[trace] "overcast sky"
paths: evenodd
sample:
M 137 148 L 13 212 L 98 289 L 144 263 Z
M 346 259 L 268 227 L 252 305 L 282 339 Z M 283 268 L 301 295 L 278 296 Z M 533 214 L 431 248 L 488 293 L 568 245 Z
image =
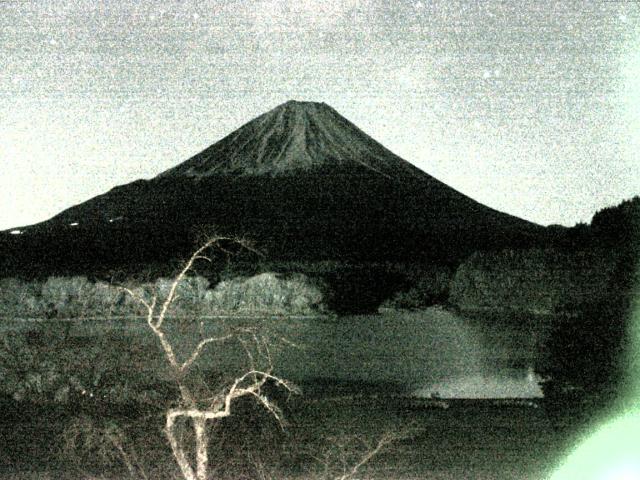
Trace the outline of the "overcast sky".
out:
M 42 221 L 72 205 L 138 178 L 149 178 L 181 162 L 258 115 L 289 99 L 324 101 L 391 150 L 447 184 L 492 207 L 542 224 L 587 222 L 596 210 L 640 193 L 640 5 L 633 1 L 406 1 L 350 0 L 342 2 L 299 0 L 240 1 L 170 0 L 0 0 L 0 229 Z

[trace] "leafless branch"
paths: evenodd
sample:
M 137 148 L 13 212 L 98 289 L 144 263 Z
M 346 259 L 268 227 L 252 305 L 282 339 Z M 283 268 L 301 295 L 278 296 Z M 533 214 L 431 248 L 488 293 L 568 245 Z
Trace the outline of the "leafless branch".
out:
M 157 313 L 157 294 L 149 302 L 129 288 L 123 288 L 128 294 L 147 309 L 147 324 L 160 342 L 166 359 L 172 370 L 181 394 L 183 406 L 166 411 L 165 432 L 174 456 L 185 480 L 206 480 L 208 475 L 208 444 L 207 421 L 230 416 L 233 401 L 244 396 L 253 396 L 270 412 L 282 427 L 282 417 L 280 409 L 261 393 L 262 388 L 269 379 L 290 392 L 295 391 L 294 386 L 275 376 L 271 372 L 272 359 L 267 340 L 257 334 L 255 329 L 245 328 L 239 329 L 240 333 L 248 334 L 254 342 L 258 357 L 265 358 L 269 367 L 267 371 L 258 370 L 255 358 L 246 342 L 239 336 L 240 342 L 246 353 L 251 365 L 251 369 L 236 379 L 227 391 L 215 397 L 208 407 L 200 407 L 201 402 L 192 391 L 185 380 L 186 373 L 197 360 L 208 345 L 215 342 L 222 342 L 231 338 L 232 334 L 201 339 L 183 362 L 179 362 L 172 344 L 162 327 L 171 306 L 178 298 L 177 289 L 198 260 L 211 261 L 204 253 L 213 247 L 230 255 L 232 253 L 223 247 L 222 242 L 233 242 L 245 249 L 260 254 L 249 241 L 217 236 L 210 238 L 192 254 L 172 281 L 167 295 Z M 196 463 L 194 468 L 176 434 L 176 423 L 181 417 L 192 420 L 196 438 Z M 200 330 L 203 335 L 203 326 L 201 321 Z
M 350 471 L 337 478 L 336 480 L 348 480 L 354 478 L 360 468 L 369 462 L 380 453 L 382 449 L 397 439 L 395 435 L 388 433 L 384 433 L 378 440 L 377 444 L 372 448 L 367 448 L 367 450 L 357 463 L 350 469 Z
M 189 369 L 192 364 L 197 360 L 205 346 L 211 343 L 218 342 L 222 342 L 232 337 L 232 335 L 226 335 L 221 337 L 211 337 L 200 341 L 195 348 L 188 359 L 180 365 L 180 371 L 184 372 Z

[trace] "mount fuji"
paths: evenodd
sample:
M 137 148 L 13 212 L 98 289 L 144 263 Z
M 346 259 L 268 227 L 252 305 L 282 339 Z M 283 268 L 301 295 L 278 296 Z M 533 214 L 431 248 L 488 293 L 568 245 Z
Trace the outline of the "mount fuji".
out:
M 153 178 L 122 185 L 64 211 L 44 222 L 0 233 L 0 250 L 3 260 L 0 268 L 8 274 L 21 273 L 34 275 L 85 272 L 166 262 L 185 256 L 203 230 L 252 238 L 269 259 L 292 261 L 393 262 L 421 262 L 454 263 L 476 250 L 537 245 L 545 236 L 545 228 L 478 203 L 397 156 L 324 103 L 289 101 L 254 119 L 195 156 Z

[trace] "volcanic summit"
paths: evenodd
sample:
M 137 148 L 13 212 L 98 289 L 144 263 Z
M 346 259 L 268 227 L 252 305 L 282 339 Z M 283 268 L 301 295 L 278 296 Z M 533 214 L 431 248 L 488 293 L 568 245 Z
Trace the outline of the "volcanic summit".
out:
M 271 176 L 294 175 L 301 172 L 327 173 L 358 169 L 362 171 L 386 176 L 390 178 L 406 175 L 416 177 L 424 174 L 414 166 L 398 157 L 367 135 L 325 103 L 289 101 L 253 120 L 189 160 L 161 174 L 160 177 L 205 177 L 219 175 L 266 175 Z

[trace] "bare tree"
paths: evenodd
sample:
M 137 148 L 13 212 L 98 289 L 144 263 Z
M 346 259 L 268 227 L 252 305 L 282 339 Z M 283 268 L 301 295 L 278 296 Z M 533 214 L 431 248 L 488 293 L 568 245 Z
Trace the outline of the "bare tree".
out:
M 392 444 L 406 436 L 407 432 L 400 433 L 387 431 L 375 439 L 363 434 L 356 434 L 325 437 L 325 445 L 308 454 L 321 469 L 314 477 L 324 480 L 353 480 L 363 467 L 369 463 Z
M 179 355 L 170 335 L 165 327 L 168 314 L 172 305 L 178 298 L 177 292 L 181 283 L 192 271 L 197 261 L 212 261 L 207 252 L 213 249 L 226 252 L 225 245 L 231 243 L 251 251 L 255 251 L 249 242 L 234 238 L 217 236 L 208 239 L 195 251 L 172 281 L 166 298 L 160 300 L 156 292 L 148 299 L 128 288 L 123 289 L 146 308 L 146 323 L 161 345 L 163 355 L 180 392 L 180 401 L 178 406 L 167 410 L 164 429 L 174 457 L 185 480 L 207 480 L 209 471 L 209 459 L 208 455 L 209 439 L 207 423 L 230 416 L 234 401 L 242 397 L 253 397 L 261 404 L 281 423 L 282 417 L 279 408 L 263 394 L 263 388 L 267 382 L 271 382 L 289 391 L 294 391 L 295 387 L 272 373 L 272 362 L 268 341 L 253 329 L 244 328 L 231 333 L 201 338 L 193 348 L 185 354 Z M 205 397 L 192 387 L 187 379 L 187 375 L 206 349 L 212 345 L 228 341 L 234 338 L 239 339 L 250 362 L 250 368 L 227 385 L 215 395 Z M 195 466 L 190 459 L 187 449 L 176 432 L 176 426 L 179 419 L 192 421 L 195 437 Z M 265 369 L 260 367 L 249 343 L 253 346 L 265 365 Z
M 109 461 L 117 458 L 127 469 L 129 476 L 133 480 L 150 480 L 134 445 L 127 441 L 125 430 L 113 422 L 108 422 L 103 425 L 98 425 L 88 415 L 81 415 L 68 424 L 63 434 L 63 450 L 65 454 L 82 472 L 84 477 L 89 476 L 83 467 L 83 456 L 90 453 L 93 458 L 97 457 L 102 460 Z

